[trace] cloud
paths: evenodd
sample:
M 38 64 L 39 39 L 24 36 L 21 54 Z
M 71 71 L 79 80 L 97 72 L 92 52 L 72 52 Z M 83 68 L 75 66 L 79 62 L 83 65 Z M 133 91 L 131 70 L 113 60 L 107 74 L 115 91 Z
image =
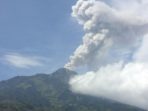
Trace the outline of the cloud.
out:
M 70 57 L 70 61 L 64 66 L 71 69 L 74 69 L 80 66 L 85 66 L 85 65 L 89 68 L 93 70 L 96 69 L 101 66 L 110 63 L 116 62 L 122 59 L 127 59 L 124 57 L 127 57 L 127 53 L 130 55 L 139 45 L 143 37 L 148 31 L 148 15 L 144 12 L 148 9 L 146 4 L 144 4 L 141 0 L 140 4 L 138 1 L 134 0 L 123 0 L 125 1 L 111 0 L 110 4 L 104 1 L 86 0 L 78 0 L 78 2 L 72 7 L 73 13 L 72 11 L 72 15 L 78 22 L 78 23 L 82 25 L 84 30 L 85 34 L 83 37 L 83 43 L 75 50 L 74 54 Z
M 134 60 L 138 62 L 147 62 L 148 60 L 148 50 L 147 52 L 148 46 L 148 35 L 145 35 L 142 41 L 142 43 L 140 47 L 137 51 L 133 56 Z
M 2 57 L 2 60 L 9 65 L 14 66 L 12 67 L 22 68 L 26 68 L 35 67 L 42 66 L 43 65 L 42 60 L 43 58 L 38 57 L 34 56 L 27 56 L 16 53 L 9 53 L 11 54 L 7 54 Z
M 148 89 L 148 50 L 148 16 L 146 12 L 148 11 L 148 4 L 147 0 L 85 0 L 78 0 L 76 4 L 72 8 L 72 16 L 77 20 L 80 25 L 82 25 L 85 33 L 83 37 L 83 41 L 81 45 L 75 50 L 74 54 L 70 57 L 70 61 L 65 65 L 66 68 L 73 69 L 85 66 L 87 66 L 90 71 L 72 78 L 69 83 L 73 92 L 111 99 L 117 101 L 127 104 L 137 106 L 144 109 L 148 109 L 148 95 L 147 97 Z
M 123 66 L 122 62 L 118 62 L 120 63 L 111 64 L 104 67 L 102 67 L 96 72 L 88 72 L 85 74 L 80 75 L 75 77 L 71 79 L 70 83 L 72 91 L 78 93 L 89 95 L 93 96 L 102 97 L 114 100 L 122 103 L 131 105 L 139 107 L 144 109 L 148 109 L 148 81 L 147 83 L 148 77 L 148 64 L 140 63 L 130 63 L 126 64 L 123 68 Z

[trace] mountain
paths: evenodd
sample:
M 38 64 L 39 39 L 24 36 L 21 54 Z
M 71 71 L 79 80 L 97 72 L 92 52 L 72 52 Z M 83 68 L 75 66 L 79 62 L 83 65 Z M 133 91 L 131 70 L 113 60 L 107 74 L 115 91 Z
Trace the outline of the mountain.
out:
M 0 84 L 0 111 L 144 111 L 144 110 L 134 107 L 123 104 L 109 100 L 101 98 L 97 98 L 89 96 L 74 93 L 70 90 L 68 82 L 71 77 L 77 74 L 76 72 L 63 68 L 60 69 L 51 74 L 38 74 L 33 76 L 27 77 L 23 76 L 19 76 L 5 81 L 1 81 Z

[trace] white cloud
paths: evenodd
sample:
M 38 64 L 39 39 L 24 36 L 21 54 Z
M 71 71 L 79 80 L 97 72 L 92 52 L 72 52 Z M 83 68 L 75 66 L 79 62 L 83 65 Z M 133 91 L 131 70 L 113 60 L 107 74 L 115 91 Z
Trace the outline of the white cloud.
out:
M 41 60 L 42 58 L 34 56 L 27 56 L 16 53 L 12 53 L 4 55 L 2 59 L 3 59 L 3 61 L 9 65 L 19 68 L 28 68 L 33 67 L 42 66 L 43 64 Z
M 130 63 L 126 64 L 123 68 L 123 64 L 121 63 L 115 63 L 117 64 L 112 64 L 105 66 L 107 67 L 102 67 L 96 72 L 88 72 L 85 74 L 80 75 L 75 77 L 71 79 L 70 83 L 72 91 L 78 93 L 89 95 L 111 99 L 122 103 L 131 105 L 146 109 L 148 110 L 148 80 L 148 64 L 140 63 Z
M 69 81 L 72 91 L 78 93 L 90 95 L 98 97 L 102 97 L 118 101 L 127 104 L 137 106 L 144 109 L 148 109 L 148 55 L 148 13 L 148 4 L 147 0 L 93 0 L 79 0 L 73 7 L 72 17 L 75 17 L 78 23 L 82 25 L 86 35 L 83 36 L 83 43 L 79 46 L 71 57 L 69 62 L 64 66 L 71 69 L 86 65 L 91 71 L 81 75 L 76 76 Z
M 71 69 L 72 69 L 76 68 L 80 66 L 84 66 L 86 65 L 92 70 L 96 69 L 102 65 L 107 65 L 105 64 L 116 62 L 122 59 L 126 59 L 124 53 L 129 52 L 129 54 L 133 53 L 133 49 L 137 48 L 139 46 L 140 42 L 145 34 L 148 32 L 148 16 L 146 12 L 147 12 L 148 8 L 148 4 L 145 4 L 140 2 L 136 0 L 126 0 L 122 1 L 116 0 L 110 0 L 113 1 L 109 4 L 106 2 L 102 0 L 103 1 L 87 0 L 78 0 L 78 2 L 71 8 L 73 9 L 72 16 L 75 17 L 78 22 L 82 25 L 85 32 L 85 34 L 83 37 L 83 43 L 75 50 L 74 54 L 70 57 L 70 61 L 64 66 Z
M 147 52 L 148 48 L 148 35 L 145 35 L 142 41 L 142 43 L 140 47 L 135 54 L 134 53 L 133 59 L 139 62 L 148 62 L 148 50 Z

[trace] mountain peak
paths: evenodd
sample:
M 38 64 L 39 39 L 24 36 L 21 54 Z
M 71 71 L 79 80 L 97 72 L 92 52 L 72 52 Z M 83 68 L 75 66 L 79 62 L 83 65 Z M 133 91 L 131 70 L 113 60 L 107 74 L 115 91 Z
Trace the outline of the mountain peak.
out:
M 76 72 L 65 68 L 61 68 L 57 70 L 51 74 L 52 76 L 58 80 L 63 80 L 61 81 L 65 80 L 63 81 L 69 81 L 69 79 L 77 74 Z
M 59 73 L 64 73 L 69 74 L 73 73 L 78 74 L 76 72 L 66 68 L 60 68 L 54 72 Z
M 91 96 L 83 95 L 75 93 L 73 93 L 70 89 L 69 83 L 69 79 L 73 76 L 77 74 L 77 73 L 68 69 L 64 68 L 60 68 L 53 73 L 49 75 L 43 74 L 27 77 L 18 77 L 8 80 L 4 82 L 0 82 L 0 111 L 50 111 L 101 111 L 146 111 L 141 109 L 130 106 L 123 104 L 118 103 L 108 100 L 100 98 L 95 98 Z

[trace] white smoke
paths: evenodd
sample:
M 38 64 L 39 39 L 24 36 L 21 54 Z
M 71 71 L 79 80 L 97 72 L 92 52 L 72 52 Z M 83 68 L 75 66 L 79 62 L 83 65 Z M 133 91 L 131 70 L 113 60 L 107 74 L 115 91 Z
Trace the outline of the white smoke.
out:
M 87 66 L 91 71 L 85 74 L 79 75 L 71 79 L 70 83 L 72 91 L 79 93 L 91 95 L 93 96 L 102 97 L 118 101 L 123 103 L 140 107 L 148 110 L 148 56 L 148 13 L 148 0 L 86 0 L 78 0 L 76 4 L 73 8 L 72 16 L 75 17 L 78 23 L 82 25 L 86 35 L 83 36 L 83 43 L 79 46 L 71 57 L 69 62 L 64 67 L 72 69 L 82 66 Z
M 65 65 L 65 67 L 72 69 L 76 68 L 76 67 L 84 65 L 88 66 L 88 68 L 93 69 L 97 69 L 101 65 L 105 65 L 109 63 L 117 62 L 117 61 L 122 59 L 129 58 L 126 56 L 131 55 L 131 54 L 138 46 L 140 41 L 141 41 L 143 36 L 147 33 L 148 25 L 148 15 L 145 13 L 148 8 L 144 1 L 130 0 L 118 1 L 120 0 L 112 0 L 109 5 L 109 3 L 103 1 L 87 0 L 80 0 L 73 6 L 72 10 L 73 8 L 72 16 L 75 17 L 78 22 L 82 25 L 85 32 L 85 34 L 83 38 L 83 43 L 78 47 L 74 53 L 70 58 L 70 62 Z
M 139 107 L 144 109 L 148 109 L 148 64 L 130 63 L 126 64 L 123 68 L 123 65 L 121 61 L 120 63 L 112 64 L 105 66 L 107 67 L 102 67 L 96 72 L 87 72 L 86 74 L 77 76 L 73 78 L 70 82 L 71 87 L 73 91 L 79 93 L 89 95 L 106 98 L 121 102 L 122 103 L 131 105 Z

